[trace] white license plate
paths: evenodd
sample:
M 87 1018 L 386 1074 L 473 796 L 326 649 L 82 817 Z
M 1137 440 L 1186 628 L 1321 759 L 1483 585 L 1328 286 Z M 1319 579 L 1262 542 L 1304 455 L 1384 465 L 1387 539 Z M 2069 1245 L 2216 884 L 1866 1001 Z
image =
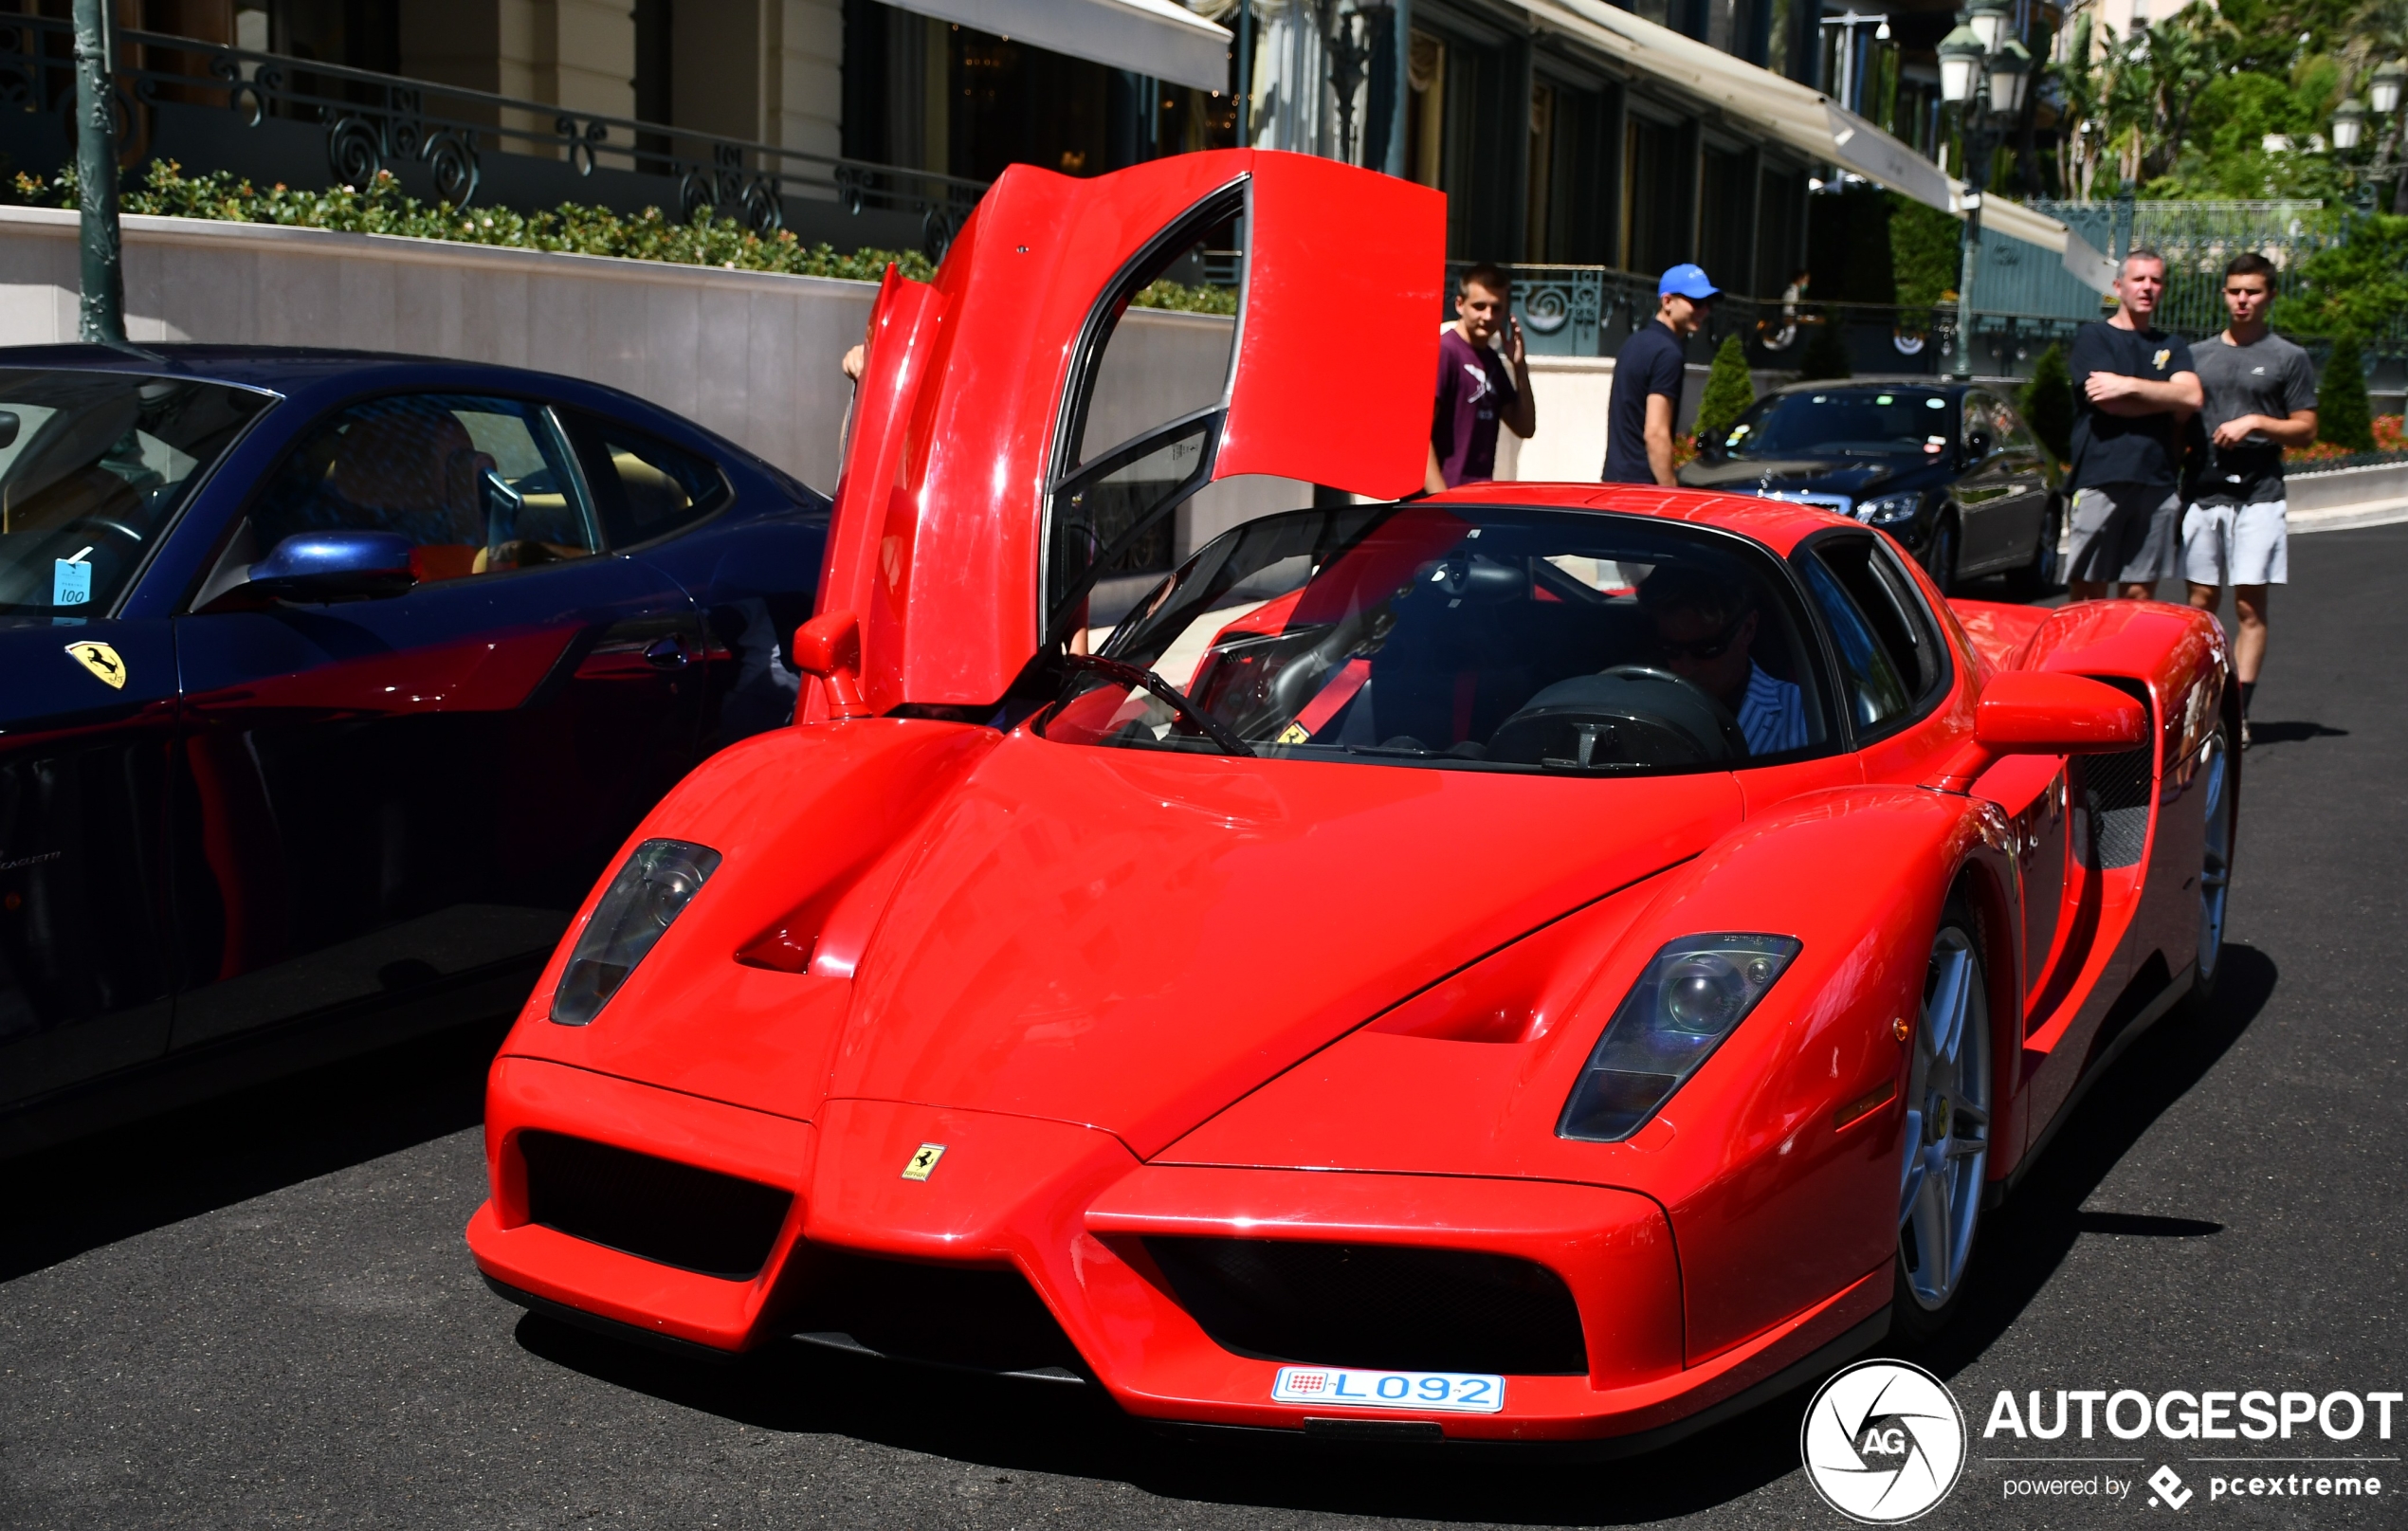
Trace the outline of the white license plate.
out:
M 1313 1366 L 1285 1366 L 1277 1372 L 1271 1395 L 1276 1401 L 1358 1407 L 1489 1413 L 1502 1411 L 1505 1377 L 1491 1375 L 1385 1371 Z

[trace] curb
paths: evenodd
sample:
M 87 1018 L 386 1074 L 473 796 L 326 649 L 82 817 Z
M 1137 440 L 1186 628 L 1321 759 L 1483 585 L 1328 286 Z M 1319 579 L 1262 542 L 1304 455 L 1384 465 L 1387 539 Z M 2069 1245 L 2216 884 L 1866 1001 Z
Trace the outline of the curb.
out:
M 2408 498 L 2311 512 L 2292 513 L 2287 517 L 2289 532 L 2298 534 L 2362 528 L 2408 521 Z

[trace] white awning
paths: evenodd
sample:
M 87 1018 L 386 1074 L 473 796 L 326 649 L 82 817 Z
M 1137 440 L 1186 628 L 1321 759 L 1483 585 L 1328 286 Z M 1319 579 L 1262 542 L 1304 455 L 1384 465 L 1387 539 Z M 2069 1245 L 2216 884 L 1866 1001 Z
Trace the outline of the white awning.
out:
M 1967 189 L 1909 146 L 1813 89 L 1598 0 L 1517 0 L 1537 26 L 1578 40 L 1648 76 L 1666 81 L 1815 161 L 1834 163 L 1925 204 L 1961 217 L 1966 212 Z M 1996 194 L 1981 199 L 1983 227 L 2060 254 L 2066 269 L 2095 290 L 2106 291 L 2113 274 L 2111 264 L 2059 222 Z
M 1209 91 L 1229 89 L 1230 30 L 1196 15 L 1173 0 L 888 0 L 901 9 L 1023 42 L 1062 54 Z

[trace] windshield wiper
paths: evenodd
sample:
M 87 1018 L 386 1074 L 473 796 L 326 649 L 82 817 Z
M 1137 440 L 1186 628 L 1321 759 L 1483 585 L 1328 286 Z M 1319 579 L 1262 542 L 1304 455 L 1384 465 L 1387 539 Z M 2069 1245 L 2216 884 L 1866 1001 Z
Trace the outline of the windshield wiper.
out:
M 1256 753 L 1224 723 L 1199 708 L 1159 675 L 1150 669 L 1095 655 L 1065 654 L 1059 657 L 1067 667 L 1100 674 L 1125 685 L 1139 686 L 1170 706 L 1179 717 L 1210 738 L 1227 753 L 1252 758 Z

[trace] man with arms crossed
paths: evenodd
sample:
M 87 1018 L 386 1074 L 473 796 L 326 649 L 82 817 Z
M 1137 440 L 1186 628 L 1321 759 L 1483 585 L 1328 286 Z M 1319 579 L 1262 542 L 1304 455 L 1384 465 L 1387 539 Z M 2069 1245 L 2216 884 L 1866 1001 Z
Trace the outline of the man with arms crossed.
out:
M 2068 590 L 2072 600 L 2105 599 L 2112 583 L 2125 599 L 2152 599 L 2159 580 L 2175 573 L 2180 539 L 2180 427 L 2204 401 L 2189 347 L 2149 323 L 2165 285 L 2164 259 L 2152 249 L 2135 248 L 2124 259 L 2114 289 L 2121 304 L 2109 320 L 2087 322 L 2078 333 L 2068 359 L 2078 408 L 2071 436 L 2071 482 L 2075 485 Z
M 2183 522 L 2183 565 L 2192 607 L 2214 611 L 2227 578 L 2234 586 L 2238 623 L 2234 658 L 2241 693 L 2243 747 L 2248 744 L 2248 711 L 2266 647 L 2269 586 L 2287 581 L 2287 507 L 2282 461 L 2284 447 L 2312 443 L 2316 430 L 2316 375 L 2305 350 L 2270 333 L 2266 321 L 2274 267 L 2264 256 L 2251 251 L 2235 257 L 2227 265 L 2222 292 L 2231 321 L 2227 330 L 2194 353 L 2205 397 L 2202 424 L 2209 433 L 2210 460 Z
M 1602 473 L 1603 481 L 1674 486 L 1673 428 L 1683 388 L 1686 339 L 1704 326 L 1718 292 L 1700 266 L 1681 264 L 1664 272 L 1659 283 L 1659 308 L 1653 321 L 1632 334 L 1617 355 L 1610 392 L 1607 455 Z
M 1520 324 L 1510 317 L 1510 282 L 1497 265 L 1482 264 L 1466 272 L 1456 302 L 1457 322 L 1442 331 L 1437 387 L 1425 486 L 1432 493 L 1465 483 L 1492 480 L 1500 423 L 1524 440 L 1535 432 L 1535 406 Z M 1493 343 L 1503 332 L 1503 355 Z

